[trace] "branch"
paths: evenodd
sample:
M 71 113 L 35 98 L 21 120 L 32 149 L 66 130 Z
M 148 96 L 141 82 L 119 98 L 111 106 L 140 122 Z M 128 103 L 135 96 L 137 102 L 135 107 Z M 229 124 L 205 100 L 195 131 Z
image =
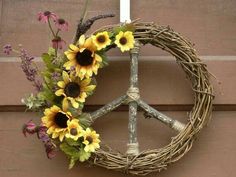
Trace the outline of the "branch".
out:
M 84 34 L 90 29 L 94 22 L 100 19 L 110 18 L 116 16 L 113 14 L 103 14 L 105 15 L 100 15 L 93 17 L 89 19 L 84 22 L 83 23 L 83 19 L 81 18 L 79 23 L 77 27 L 77 28 L 73 42 L 75 44 L 81 35 Z

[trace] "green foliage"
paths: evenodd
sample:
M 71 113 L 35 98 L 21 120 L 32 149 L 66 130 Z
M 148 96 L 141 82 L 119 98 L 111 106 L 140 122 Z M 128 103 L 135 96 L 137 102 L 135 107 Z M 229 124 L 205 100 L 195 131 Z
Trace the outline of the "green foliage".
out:
M 106 55 L 104 50 L 100 50 L 102 51 L 97 51 L 97 54 L 102 58 L 102 62 L 100 64 L 100 68 L 102 68 L 106 66 L 108 66 L 108 62 L 107 55 Z
M 43 53 L 41 57 L 46 67 L 45 68 L 41 73 L 42 76 L 44 81 L 43 86 L 43 91 L 40 92 L 39 95 L 40 98 L 43 99 L 51 104 L 55 104 L 60 103 L 62 99 L 56 96 L 53 90 L 55 90 L 56 84 L 57 86 L 57 81 L 53 76 L 53 74 L 58 73 L 60 76 L 60 74 L 62 71 L 61 65 L 59 62 L 55 62 L 59 59 L 62 59 L 59 57 L 55 57 L 56 54 L 55 49 L 51 48 L 49 48 L 48 53 Z
M 22 103 L 24 103 L 28 108 L 28 109 L 36 111 L 38 110 L 45 104 L 44 99 L 43 99 L 38 95 L 34 96 L 36 95 L 30 94 L 29 96 L 23 99 L 22 98 Z
M 91 116 L 87 113 L 83 113 L 79 116 L 79 120 L 81 125 L 85 130 L 88 126 L 89 128 L 93 122 L 92 121 L 90 117 L 88 116 Z
M 65 142 L 61 144 L 60 143 L 60 148 L 69 158 L 70 159 L 69 168 L 70 169 L 75 165 L 76 161 L 78 161 L 80 157 L 80 150 L 75 147 L 69 145 L 69 144 Z
M 115 35 L 119 33 L 120 31 L 124 32 L 129 31 L 134 32 L 135 30 L 135 28 L 133 24 L 127 24 L 117 27 L 114 28 L 113 31 Z
M 66 138 L 66 140 L 64 141 L 66 141 L 68 145 L 73 146 L 79 146 L 81 143 L 78 141 L 76 141 L 70 138 Z
M 91 153 L 87 152 L 84 151 L 84 149 L 79 147 L 80 143 L 71 139 L 66 139 L 66 142 L 64 142 L 61 144 L 60 145 L 60 149 L 67 155 L 70 160 L 69 165 L 69 169 L 73 168 L 73 167 L 78 160 L 81 162 L 85 162 L 83 161 L 88 160 L 91 155 Z

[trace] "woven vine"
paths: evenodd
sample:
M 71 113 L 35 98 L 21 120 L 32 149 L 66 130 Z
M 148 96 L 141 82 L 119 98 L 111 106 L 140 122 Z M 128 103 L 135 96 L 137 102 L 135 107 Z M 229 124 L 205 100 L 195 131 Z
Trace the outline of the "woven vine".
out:
M 186 39 L 169 27 L 155 25 L 154 23 L 142 23 L 135 21 L 131 23 L 135 29 L 134 36 L 137 42 L 142 45 L 150 44 L 156 47 L 160 48 L 174 56 L 178 65 L 180 65 L 190 82 L 194 93 L 194 105 L 189 115 L 187 124 L 181 128 L 179 132 L 176 136 L 171 138 L 171 142 L 167 145 L 159 149 L 146 150 L 137 154 L 123 154 L 112 149 L 106 145 L 102 145 L 102 147 L 94 153 L 90 160 L 92 164 L 109 169 L 120 171 L 130 174 L 139 175 L 146 175 L 152 172 L 158 172 L 166 168 L 170 164 L 177 161 L 187 153 L 191 148 L 195 138 L 204 126 L 207 124 L 211 117 L 212 109 L 212 102 L 214 97 L 213 93 L 213 89 L 209 80 L 210 74 L 207 69 L 205 64 L 201 61 L 191 43 Z M 118 100 L 114 100 L 114 102 L 105 106 L 96 112 L 91 114 L 90 117 L 93 121 L 99 117 L 102 110 L 106 109 L 107 113 L 109 111 L 109 107 L 118 107 L 117 103 L 122 104 L 122 101 Z M 160 117 L 155 116 L 155 110 L 145 109 L 145 102 L 144 104 L 138 99 L 132 100 L 141 106 L 147 112 L 151 112 L 151 118 L 156 118 L 160 120 L 161 116 L 157 113 Z M 116 25 L 103 27 L 94 33 L 101 31 L 111 31 L 120 24 Z M 131 50 L 131 57 L 136 57 L 137 50 Z M 174 127 L 173 122 L 168 122 L 170 127 L 178 130 L 178 128 Z M 126 95 L 118 99 L 125 99 Z

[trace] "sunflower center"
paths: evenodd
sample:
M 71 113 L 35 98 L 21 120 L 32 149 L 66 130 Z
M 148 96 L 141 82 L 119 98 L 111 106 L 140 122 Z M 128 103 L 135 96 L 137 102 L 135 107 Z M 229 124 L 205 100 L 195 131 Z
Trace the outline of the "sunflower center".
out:
M 89 143 L 90 144 L 94 143 L 93 142 L 93 138 L 91 136 L 87 136 L 86 139 Z
M 65 24 L 65 20 L 63 19 L 58 19 L 58 23 L 62 25 L 63 24 Z
M 106 40 L 104 35 L 101 35 L 97 37 L 97 41 L 100 43 L 104 43 Z
M 92 64 L 93 62 L 92 52 L 90 50 L 86 49 L 82 52 L 78 52 L 76 55 L 76 61 L 77 61 L 79 65 L 84 66 L 88 66 Z
M 64 93 L 69 97 L 71 97 L 75 98 L 79 96 L 80 94 L 80 89 L 81 91 L 80 86 L 78 83 L 74 82 L 69 82 L 64 89 Z
M 121 45 L 125 45 L 127 42 L 127 38 L 123 37 L 122 38 L 121 37 L 119 41 Z
M 49 11 L 45 11 L 44 14 L 46 16 L 48 16 L 52 13 Z
M 62 128 L 66 128 L 67 126 L 67 122 L 69 119 L 66 115 L 60 112 L 59 112 L 55 115 L 54 120 L 55 124 L 59 127 Z
M 77 136 L 77 132 L 78 133 L 76 128 L 72 128 L 70 131 L 70 134 L 75 136 L 76 134 Z

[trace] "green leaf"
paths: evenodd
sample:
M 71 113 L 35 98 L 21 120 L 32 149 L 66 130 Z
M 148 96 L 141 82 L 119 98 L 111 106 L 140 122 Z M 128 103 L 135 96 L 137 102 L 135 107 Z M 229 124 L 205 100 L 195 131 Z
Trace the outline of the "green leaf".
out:
M 69 169 L 72 169 L 77 161 L 79 160 L 79 157 L 72 157 L 71 159 L 70 157 Z
M 56 52 L 54 48 L 50 47 L 49 46 L 48 53 L 50 56 L 55 56 Z
M 52 63 L 52 56 L 47 53 L 43 53 L 41 57 L 43 60 L 45 64 L 48 69 L 53 69 L 54 67 L 54 65 Z
M 65 142 L 60 145 L 60 149 L 70 158 L 69 169 L 73 168 L 73 167 L 78 160 L 80 160 L 82 162 L 88 159 L 91 155 L 91 154 L 86 152 L 82 149 L 78 149 L 70 145 L 66 142 Z
M 66 138 L 66 142 L 71 146 L 79 146 L 81 143 L 70 138 Z
M 74 147 L 69 145 L 69 144 L 65 142 L 61 144 L 60 143 L 60 148 L 64 153 L 70 157 L 79 157 L 79 149 L 78 149 Z

